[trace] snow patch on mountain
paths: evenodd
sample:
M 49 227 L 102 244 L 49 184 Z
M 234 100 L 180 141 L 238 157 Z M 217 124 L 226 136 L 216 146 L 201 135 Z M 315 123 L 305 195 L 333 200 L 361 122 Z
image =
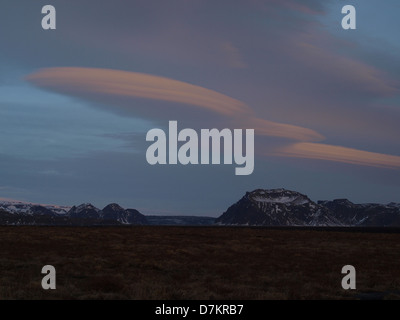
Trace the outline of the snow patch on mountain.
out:
M 89 203 L 84 203 L 77 206 L 73 206 L 43 205 L 18 201 L 7 201 L 0 201 L 0 211 L 2 211 L 0 217 L 0 222 L 4 224 L 30 224 L 28 225 L 43 224 L 50 225 L 55 224 L 59 225 L 66 224 L 77 224 L 81 225 L 102 224 L 122 224 L 131 225 L 135 224 L 143 225 L 148 223 L 145 216 L 135 209 L 125 209 L 114 203 L 107 206 L 102 210 Z
M 355 204 L 347 199 L 336 199 L 332 201 L 324 200 L 316 203 L 311 200 L 305 195 L 298 192 L 284 189 L 274 189 L 268 190 L 258 189 L 251 192 L 247 192 L 240 200 L 228 208 L 220 217 L 216 219 L 216 223 L 222 225 L 244 225 L 267 226 L 400 226 L 400 204 L 394 202 L 384 205 L 375 203 Z
M 69 206 L 51 205 L 26 202 L 13 200 L 2 200 L 0 203 L 0 209 L 10 213 L 19 214 L 26 214 L 31 215 L 36 213 L 35 208 L 41 207 L 51 211 L 56 214 L 64 215 L 72 208 Z

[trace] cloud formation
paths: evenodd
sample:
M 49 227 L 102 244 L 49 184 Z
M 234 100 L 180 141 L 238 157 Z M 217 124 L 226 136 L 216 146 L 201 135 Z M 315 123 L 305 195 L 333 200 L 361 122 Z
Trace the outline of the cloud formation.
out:
M 316 143 L 311 142 L 324 140 L 324 136 L 311 129 L 293 125 L 280 123 L 258 118 L 252 114 L 252 110 L 247 105 L 240 101 L 212 90 L 168 78 L 140 73 L 106 69 L 59 67 L 43 69 L 26 77 L 28 81 L 40 87 L 75 95 L 84 94 L 94 95 L 98 94 L 116 97 L 141 98 L 179 103 L 184 108 L 189 105 L 206 109 L 226 117 L 242 128 L 254 128 L 257 135 L 285 138 L 302 142 L 279 148 L 273 154 L 278 156 L 293 157 L 334 161 L 367 166 L 391 168 L 395 169 L 400 168 L 400 157 L 396 156 L 359 150 L 345 147 Z
M 304 158 L 311 159 L 326 160 L 351 164 L 376 167 L 396 169 L 400 169 L 400 156 L 390 155 L 372 152 L 364 151 L 356 149 L 339 146 L 335 146 L 326 144 L 301 142 L 278 149 L 275 153 L 275 155 L 289 157 Z
M 243 123 L 242 128 L 254 128 L 256 135 L 277 137 L 290 139 L 300 141 L 319 141 L 324 140 L 324 136 L 313 130 L 299 126 L 294 125 L 275 122 L 259 118 L 253 117 L 255 118 L 249 118 L 248 121 L 244 120 Z
M 222 115 L 231 116 L 248 112 L 247 106 L 241 102 L 218 92 L 184 82 L 147 74 L 107 69 L 87 68 L 61 67 L 43 69 L 26 77 L 27 80 L 41 87 L 76 94 L 82 93 L 89 94 L 95 94 L 99 93 L 114 96 L 131 97 L 167 101 L 205 108 Z
M 335 88 L 340 90 L 348 95 L 352 94 L 355 96 L 362 94 L 363 97 L 389 97 L 400 93 L 400 84 L 398 80 L 392 78 L 382 70 L 351 57 L 340 54 L 334 50 L 331 45 L 324 45 L 326 35 L 320 34 L 315 31 L 312 33 L 304 33 L 296 34 L 296 37 L 290 37 L 293 49 L 288 52 L 291 60 L 296 62 L 301 66 L 307 68 L 320 77 L 319 80 L 325 82 Z M 335 42 L 333 38 L 331 42 Z
M 133 100 L 139 98 L 179 103 L 181 104 L 181 110 L 190 106 L 195 106 L 222 115 L 235 125 L 242 128 L 254 128 L 257 135 L 270 136 L 292 139 L 299 141 L 319 141 L 323 139 L 322 135 L 310 129 L 298 126 L 275 122 L 258 118 L 253 114 L 252 109 L 240 101 L 212 90 L 175 80 L 157 76 L 140 73 L 106 69 L 61 67 L 43 69 L 25 77 L 28 81 L 40 87 L 77 96 L 83 96 L 90 100 L 99 96 L 107 96 L 112 98 L 127 97 L 130 104 L 130 114 L 140 116 L 140 110 L 133 105 Z M 151 106 L 158 111 L 153 113 L 155 117 L 164 111 L 163 103 Z M 171 112 L 166 113 L 171 117 Z

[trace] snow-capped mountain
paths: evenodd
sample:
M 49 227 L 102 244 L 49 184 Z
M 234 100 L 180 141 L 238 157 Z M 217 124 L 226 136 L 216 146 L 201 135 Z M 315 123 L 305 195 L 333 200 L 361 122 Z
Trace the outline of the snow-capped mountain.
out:
M 140 225 L 147 224 L 146 217 L 138 211 L 134 209 L 124 209 L 115 203 L 106 206 L 102 211 L 89 203 L 85 203 L 78 206 L 69 207 L 65 206 L 43 205 L 14 201 L 0 201 L 0 224 L 23 225 L 92 225 L 116 225 L 121 224 Z
M 105 207 L 101 210 L 95 207 L 89 203 L 85 203 L 87 204 L 82 204 L 76 207 L 72 207 L 70 211 L 66 215 L 72 218 L 89 219 L 97 219 L 105 221 L 113 221 L 117 222 L 121 224 L 127 224 L 144 225 L 148 223 L 145 216 L 135 209 L 125 209 L 115 203 L 110 204 Z
M 103 208 L 102 213 L 102 218 L 108 220 L 116 220 L 124 224 L 131 224 L 127 221 L 133 220 L 133 218 L 132 214 L 128 211 L 124 209 L 117 204 L 116 203 L 112 203 Z
M 20 213 L 33 215 L 41 211 L 46 213 L 45 208 L 53 213 L 62 215 L 67 213 L 72 207 L 67 206 L 49 205 L 32 203 L 19 201 L 4 200 L 0 202 L 0 210 L 6 211 L 10 213 L 16 213 L 20 214 Z
M 85 203 L 78 206 L 74 206 L 68 211 L 67 216 L 74 218 L 97 219 L 101 219 L 101 210 L 93 206 L 93 205 L 89 203 Z
M 274 189 L 268 190 L 258 189 L 251 192 L 247 192 L 239 201 L 228 208 L 215 222 L 220 225 L 244 225 L 267 226 L 400 226 L 400 205 L 393 203 L 387 205 L 373 204 L 354 204 L 346 199 L 339 199 L 331 201 L 319 201 L 316 203 L 311 200 L 305 195 L 298 192 L 284 189 Z
M 355 204 L 346 199 L 337 199 L 332 201 L 319 201 L 318 203 L 329 209 L 332 215 L 344 224 L 352 226 L 400 226 L 400 205 L 392 202 L 386 205 L 373 203 L 361 204 Z
M 276 189 L 268 190 L 258 189 L 251 192 L 247 192 L 239 201 L 230 207 L 222 216 L 217 219 L 216 223 L 220 224 L 239 225 L 297 226 L 324 226 L 341 225 L 340 221 L 331 216 L 328 209 L 315 203 L 305 195 L 298 192 L 281 189 Z

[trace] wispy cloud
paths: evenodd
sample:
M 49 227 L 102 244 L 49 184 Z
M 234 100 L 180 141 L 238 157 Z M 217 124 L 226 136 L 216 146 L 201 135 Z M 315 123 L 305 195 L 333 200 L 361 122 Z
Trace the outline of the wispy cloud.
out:
M 315 131 L 311 129 L 293 125 L 289 124 L 280 123 L 254 117 L 243 121 L 243 128 L 254 128 L 257 135 L 277 137 L 285 138 L 300 141 L 319 141 L 324 140 L 324 136 Z
M 214 112 L 225 115 L 232 115 L 245 113 L 249 110 L 246 105 L 237 100 L 212 90 L 180 81 L 152 75 L 140 73 L 108 69 L 62 67 L 60 68 L 53 68 L 43 69 L 26 77 L 27 80 L 39 86 L 59 91 L 75 94 L 83 93 L 86 94 L 102 94 L 113 96 L 142 98 L 180 103 L 190 106 L 195 106 L 208 109 Z
M 308 128 L 265 120 L 256 117 L 252 109 L 244 103 L 231 97 L 206 88 L 167 78 L 140 73 L 106 69 L 82 68 L 74 68 L 64 67 L 43 69 L 26 77 L 28 81 L 40 87 L 77 96 L 83 96 L 89 100 L 105 96 L 111 97 L 111 101 L 121 97 L 128 98 L 130 115 L 141 116 L 141 110 L 132 103 L 135 99 L 140 98 L 170 102 L 175 102 L 181 104 L 180 110 L 186 109 L 190 106 L 195 106 L 224 116 L 226 120 L 241 128 L 254 128 L 256 133 L 260 135 L 286 138 L 301 141 L 319 141 L 323 139 L 322 135 Z M 170 117 L 177 118 L 177 114 L 173 114 L 165 108 L 163 104 L 152 105 L 153 110 L 152 115 L 153 120 L 158 118 L 161 114 L 166 114 Z M 116 107 L 111 104 L 109 111 Z
M 60 67 L 56 68 L 43 69 L 26 77 L 26 79 L 37 86 L 73 95 L 83 95 L 89 100 L 97 95 L 128 98 L 132 100 L 139 98 L 179 103 L 182 109 L 193 106 L 208 110 L 224 116 L 229 122 L 242 128 L 254 128 L 257 135 L 285 138 L 302 142 L 276 149 L 272 154 L 280 156 L 325 160 L 377 167 L 394 168 L 400 168 L 400 157 L 396 156 L 359 150 L 345 147 L 311 142 L 324 140 L 324 136 L 311 129 L 293 125 L 275 122 L 257 117 L 252 109 L 244 103 L 231 97 L 203 87 L 190 84 L 184 82 L 148 74 L 107 69 L 81 68 Z M 163 112 L 163 105 L 158 103 L 155 107 L 154 117 L 157 117 L 158 111 Z M 132 116 L 136 110 L 132 106 Z
M 389 77 L 389 75 L 382 70 L 351 57 L 340 54 L 330 45 L 325 44 L 326 40 L 322 38 L 327 36 L 314 31 L 314 33 L 303 33 L 297 34 L 295 38 L 290 36 L 293 50 L 289 51 L 292 60 L 309 69 L 309 71 L 319 75 L 321 80 L 335 86 L 336 90 L 340 90 L 349 95 L 350 91 L 357 95 L 371 96 L 378 97 L 386 97 L 395 95 L 400 93 L 400 85 L 399 81 Z M 336 42 L 333 38 L 331 42 Z
M 325 160 L 359 165 L 386 168 L 399 169 L 400 167 L 400 156 L 364 151 L 356 149 L 325 144 L 302 142 L 279 148 L 274 154 L 278 156 Z

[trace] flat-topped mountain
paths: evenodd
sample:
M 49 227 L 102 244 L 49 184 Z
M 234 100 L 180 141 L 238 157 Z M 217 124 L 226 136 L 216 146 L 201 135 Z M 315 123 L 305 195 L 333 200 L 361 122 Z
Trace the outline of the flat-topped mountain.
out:
M 258 189 L 251 192 L 247 192 L 240 200 L 228 208 L 215 222 L 220 225 L 241 225 L 264 226 L 400 226 L 400 205 L 396 203 L 391 203 L 387 205 L 377 204 L 355 204 L 346 199 L 339 199 L 331 201 L 319 201 L 316 203 L 311 200 L 305 195 L 298 192 L 284 189 L 272 189 L 270 190 Z

